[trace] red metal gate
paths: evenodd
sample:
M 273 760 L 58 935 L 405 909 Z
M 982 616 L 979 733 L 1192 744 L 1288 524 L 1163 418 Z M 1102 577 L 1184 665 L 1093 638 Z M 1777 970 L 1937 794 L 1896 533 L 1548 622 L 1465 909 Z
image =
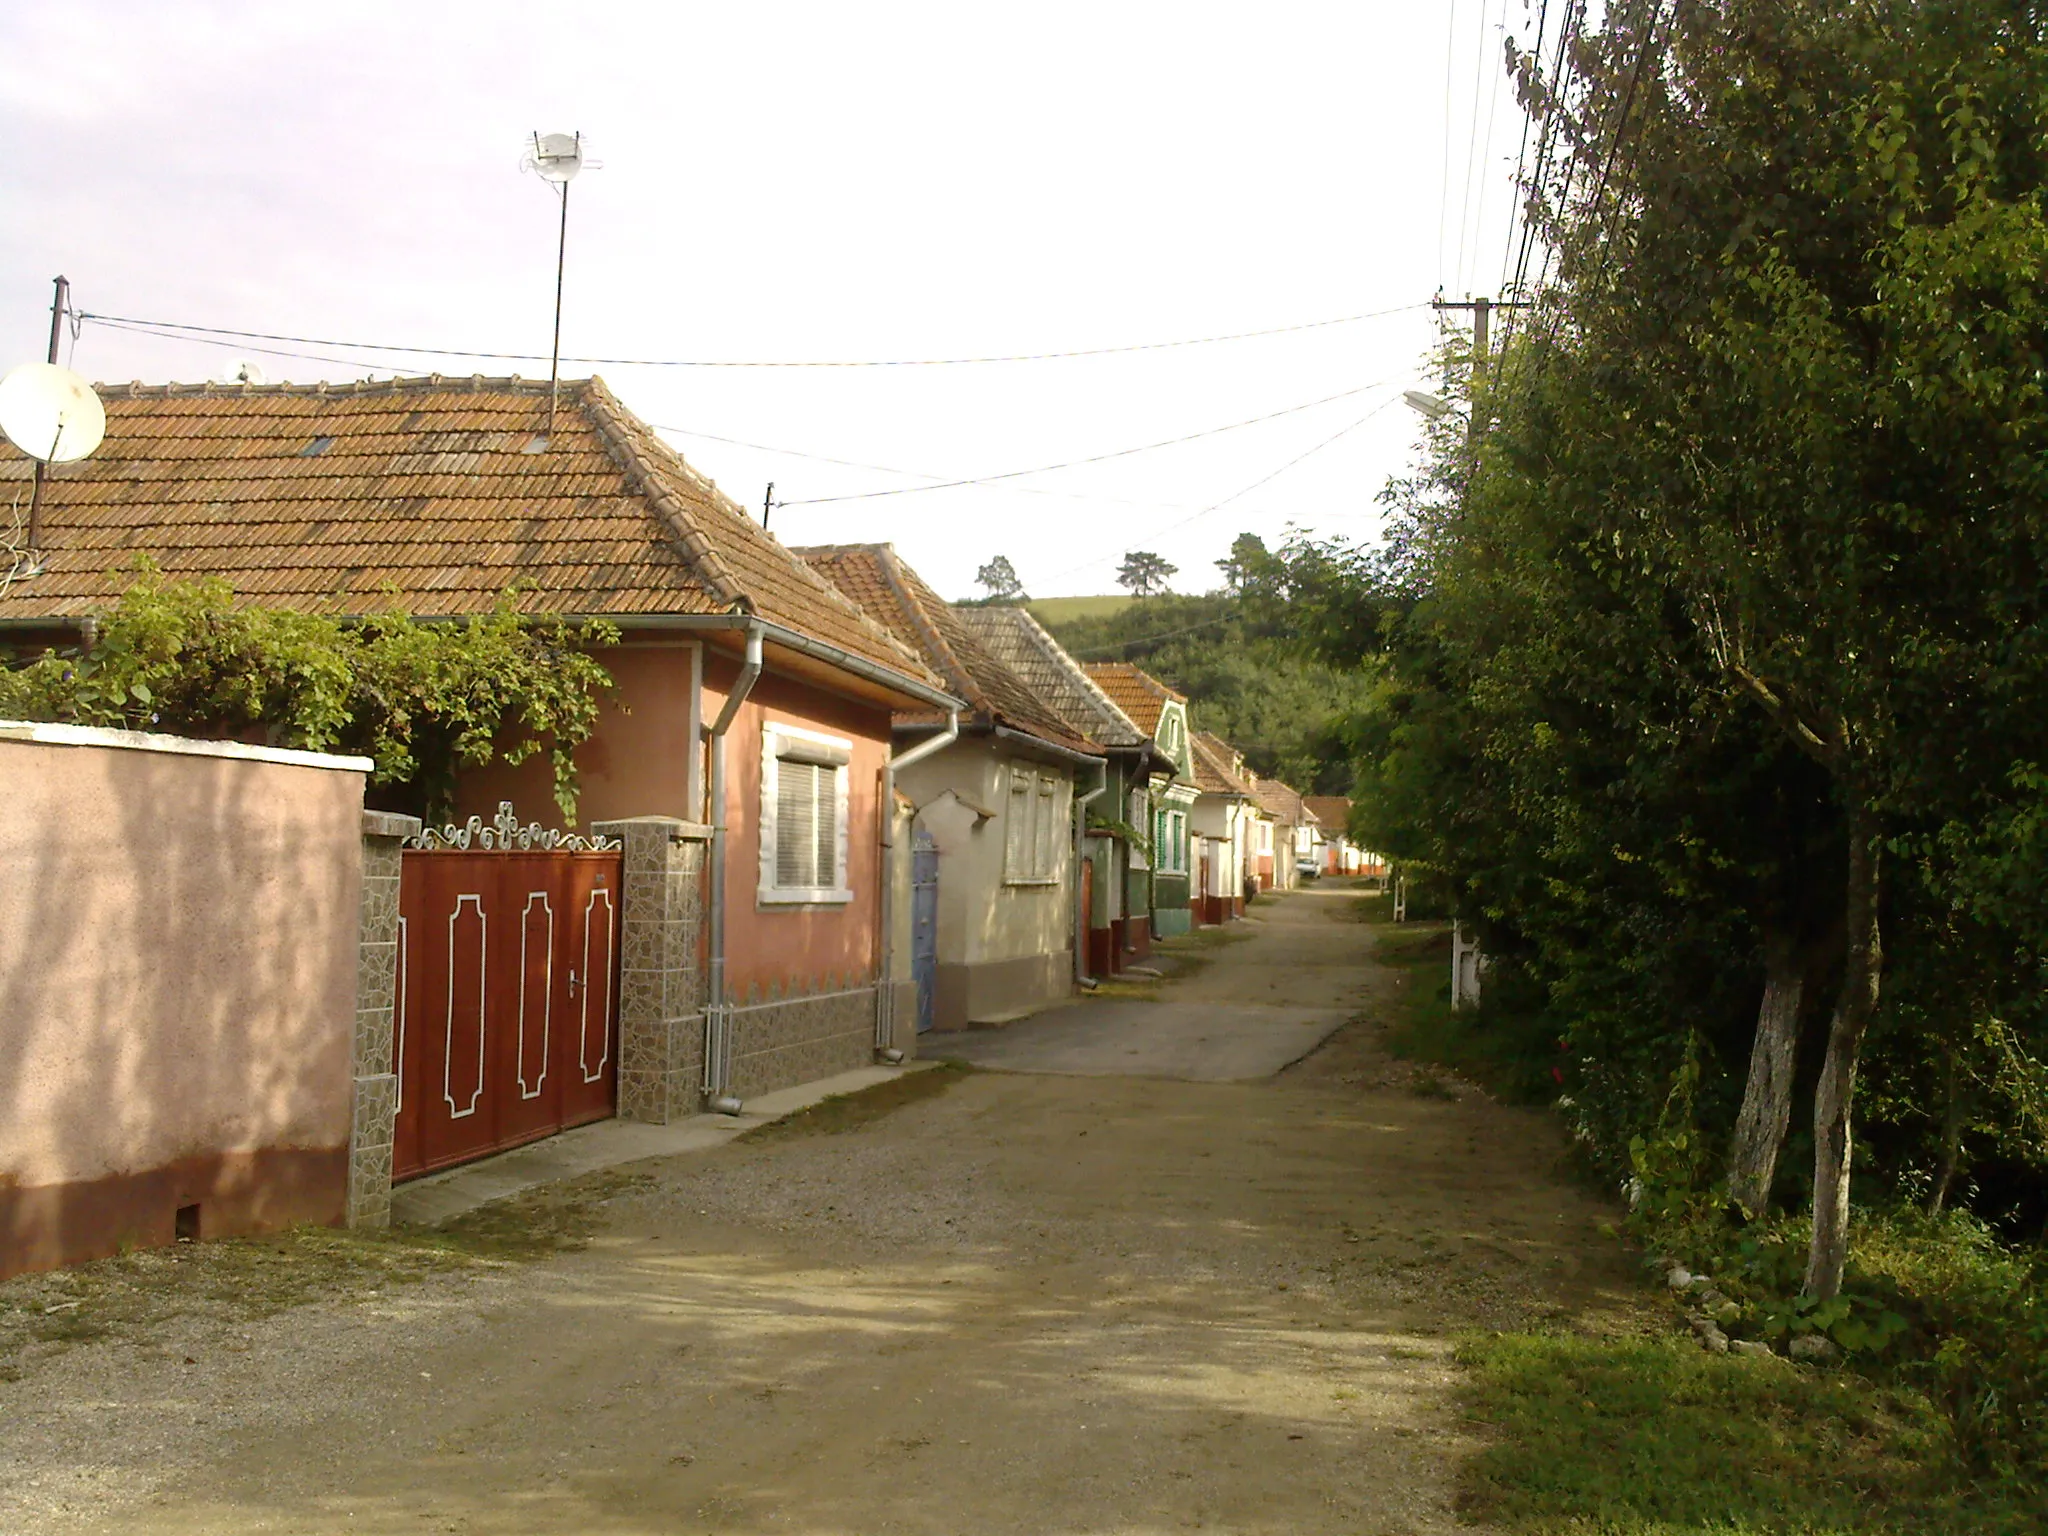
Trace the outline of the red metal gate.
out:
M 399 968 L 393 1033 L 399 1100 L 393 1161 L 394 1179 L 416 1176 L 611 1115 L 616 1111 L 620 852 L 407 850 L 401 863 Z

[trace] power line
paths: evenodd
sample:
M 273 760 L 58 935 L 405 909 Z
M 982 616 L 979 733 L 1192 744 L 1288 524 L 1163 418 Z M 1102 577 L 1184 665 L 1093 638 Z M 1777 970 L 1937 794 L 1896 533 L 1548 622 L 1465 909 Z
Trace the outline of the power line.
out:
M 1177 530 L 1235 502 L 1362 427 L 1399 397 L 1390 397 L 1348 425 L 1285 462 L 1276 469 L 1180 521 L 1149 530 L 1137 536 L 1140 542 Z M 1099 563 L 1099 558 L 1084 561 L 1048 576 L 1045 580 L 1056 581 Z
M 1126 354 L 1250 340 L 1328 328 L 1411 312 L 1424 307 L 1418 303 L 1386 309 L 1263 329 L 1165 341 L 1033 353 L 927 358 L 811 360 L 712 360 L 563 356 L 563 362 L 601 366 L 722 369 L 803 369 L 924 367 L 1034 362 Z M 365 351 L 510 362 L 549 361 L 548 355 L 365 342 L 265 332 L 134 317 L 86 313 L 80 319 L 174 339 L 196 339 L 209 336 Z M 343 362 L 339 359 L 307 356 L 307 360 Z
M 1174 446 L 1270 421 L 1384 387 L 1387 382 L 1383 380 L 1241 421 L 1207 429 L 1169 439 L 1048 465 L 938 483 L 821 497 L 790 499 L 781 504 L 787 507 L 835 503 L 984 485 L 1011 479 L 1089 465 Z
M 655 431 L 786 457 L 934 482 L 951 480 L 956 477 L 839 458 L 801 450 L 794 450 L 697 430 L 656 423 L 648 423 Z M 1193 510 L 1193 504 L 1150 501 L 1092 493 L 1022 485 L 998 487 L 1009 493 L 1113 504 L 1162 510 Z M 792 505 L 787 502 L 776 502 L 777 507 Z
M 1465 263 L 1466 241 L 1473 199 L 1474 163 L 1479 151 L 1479 126 L 1485 58 L 1487 0 L 1478 0 L 1478 13 L 1475 20 L 1476 47 L 1472 94 L 1472 119 L 1468 136 L 1468 151 L 1462 195 L 1457 260 L 1453 269 L 1454 287 L 1463 287 L 1467 270 Z
M 1517 218 L 1522 216 L 1523 206 L 1521 196 L 1524 172 L 1526 168 L 1530 120 L 1530 114 L 1524 111 L 1522 133 L 1515 178 L 1517 198 L 1511 207 L 1500 277 L 1495 291 L 1506 295 L 1509 269 L 1514 255 Z M 1539 10 L 1539 24 L 1531 55 L 1540 65 L 1547 24 L 1548 0 L 1543 0 Z
M 1437 266 L 1439 288 L 1444 283 L 1447 236 L 1448 196 L 1451 154 L 1455 57 L 1455 32 L 1457 0 L 1450 0 L 1445 54 L 1444 129 L 1440 186 L 1439 239 Z
M 1484 170 L 1472 219 L 1473 269 L 1460 281 L 1468 293 L 1481 260 L 1480 245 L 1484 235 L 1484 216 L 1492 171 L 1491 151 L 1501 90 L 1497 81 L 1488 98 L 1487 123 L 1480 160 Z M 1505 39 L 1507 0 L 1501 0 L 1495 33 Z M 1483 62 L 1487 52 L 1486 39 L 1482 37 L 1481 56 Z

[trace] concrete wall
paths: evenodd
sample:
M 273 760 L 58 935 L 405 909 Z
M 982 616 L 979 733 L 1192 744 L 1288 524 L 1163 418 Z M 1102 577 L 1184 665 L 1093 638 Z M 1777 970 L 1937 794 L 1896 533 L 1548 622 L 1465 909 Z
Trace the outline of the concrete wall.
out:
M 937 1028 L 948 1029 L 1012 1018 L 1070 994 L 1076 893 L 1071 827 L 1073 771 L 1022 757 L 984 737 L 968 737 L 899 773 L 897 787 L 919 807 L 917 825 L 930 833 L 940 852 Z M 1006 879 L 1010 770 L 1015 763 L 1065 782 L 1064 817 L 1051 883 L 1017 884 Z
M 0 847 L 0 1276 L 172 1240 L 179 1208 L 196 1206 L 200 1236 L 344 1219 L 347 1199 L 366 761 L 114 732 L 0 725 L 0 783 L 7 787 Z

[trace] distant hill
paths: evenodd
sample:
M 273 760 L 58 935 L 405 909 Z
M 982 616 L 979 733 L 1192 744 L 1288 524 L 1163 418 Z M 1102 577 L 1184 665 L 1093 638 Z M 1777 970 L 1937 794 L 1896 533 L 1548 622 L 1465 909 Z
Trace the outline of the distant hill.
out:
M 1128 594 L 1039 599 L 1028 601 L 1027 608 L 1048 628 L 1083 619 L 1108 618 L 1121 612 L 1140 600 Z
M 1070 652 L 1085 661 L 1131 660 L 1190 698 L 1194 728 L 1214 732 L 1239 749 L 1256 773 L 1280 778 L 1304 793 L 1350 794 L 1354 785 L 1345 722 L 1372 708 L 1373 682 L 1363 671 L 1339 672 L 1302 658 L 1290 643 L 1282 613 L 1253 618 L 1235 596 L 1217 593 L 1193 596 L 1067 598 L 1032 602 L 1030 608 Z

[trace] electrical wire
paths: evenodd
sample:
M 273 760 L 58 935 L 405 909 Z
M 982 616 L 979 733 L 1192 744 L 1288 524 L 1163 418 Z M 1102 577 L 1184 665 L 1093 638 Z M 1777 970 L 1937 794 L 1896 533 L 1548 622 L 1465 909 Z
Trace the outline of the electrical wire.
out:
M 956 477 L 850 460 L 663 424 L 650 423 L 651 428 L 659 432 L 753 450 L 773 455 L 936 482 Z M 1029 495 L 1161 510 L 1194 511 L 1193 504 L 1153 501 L 1044 487 L 1004 485 L 997 488 L 1009 494 Z M 777 508 L 789 504 L 777 501 Z
M 1179 529 L 1228 506 L 1364 426 L 1399 397 L 1391 396 L 1348 425 L 1295 456 L 1273 470 L 1218 501 L 1177 522 L 1149 530 L 1136 537 L 1140 543 Z M 1101 563 L 1098 557 L 1050 574 L 1045 580 L 1056 581 Z
M 1475 22 L 1476 46 L 1472 93 L 1472 119 L 1468 136 L 1468 150 L 1461 204 L 1458 251 L 1453 271 L 1454 287 L 1469 292 L 1468 271 L 1465 260 L 1467 232 L 1469 228 L 1475 177 L 1475 161 L 1480 149 L 1479 125 L 1486 54 L 1486 28 L 1487 0 L 1478 0 L 1478 12 Z
M 1497 82 L 1488 99 L 1487 123 L 1480 160 L 1483 172 L 1473 216 L 1473 268 L 1464 280 L 1469 288 L 1471 279 L 1478 275 L 1477 269 L 1481 260 L 1480 245 L 1484 235 L 1484 215 L 1491 183 L 1491 153 L 1501 91 Z M 1506 13 L 1508 0 L 1501 0 L 1495 34 L 1504 39 L 1506 34 Z M 1482 38 L 1482 61 L 1487 52 Z
M 1440 293 L 1444 286 L 1447 239 L 1448 196 L 1451 155 L 1457 0 L 1450 0 L 1445 55 L 1444 127 L 1440 188 L 1439 227 L 1439 243 L 1437 259 L 1438 286 Z
M 711 360 L 562 356 L 561 362 L 602 366 L 722 369 L 810 369 L 926 367 L 1036 362 L 1129 354 L 1250 340 L 1322 329 L 1412 312 L 1427 305 L 1407 304 L 1386 309 L 1257 330 L 1154 342 L 1032 353 L 926 358 L 814 360 Z M 176 339 L 198 339 L 210 336 L 342 349 L 507 362 L 549 362 L 549 355 L 349 341 L 84 312 L 79 319 Z M 317 361 L 344 361 L 285 352 Z
M 1531 115 L 1524 111 L 1522 132 L 1516 167 L 1515 184 L 1518 197 L 1511 206 L 1498 289 L 1503 297 L 1510 297 L 1507 287 L 1508 275 L 1515 251 L 1517 221 L 1521 217 L 1524 177 L 1527 166 L 1527 154 Z M 1531 55 L 1540 61 L 1547 24 L 1548 0 L 1542 0 L 1539 12 L 1539 25 Z
M 790 499 L 780 504 L 789 507 L 853 501 L 985 485 L 1012 479 L 1089 465 L 1179 445 L 1270 421 L 1384 387 L 1388 381 L 1382 380 L 1242 421 L 1206 429 L 1174 438 L 1052 464 L 930 484 L 820 497 Z

